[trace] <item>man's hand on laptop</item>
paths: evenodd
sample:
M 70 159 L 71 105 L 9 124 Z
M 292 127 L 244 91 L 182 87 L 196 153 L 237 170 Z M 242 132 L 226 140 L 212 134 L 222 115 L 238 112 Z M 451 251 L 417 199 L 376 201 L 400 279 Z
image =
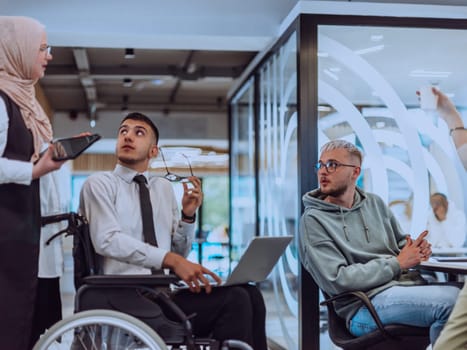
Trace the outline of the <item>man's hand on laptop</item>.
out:
M 211 283 L 210 282 L 206 275 L 210 276 L 219 284 L 222 282 L 220 277 L 216 274 L 208 269 L 199 264 L 191 262 L 179 255 L 168 251 L 163 261 L 163 267 L 169 268 L 188 285 L 190 291 L 198 293 L 201 291 L 202 287 L 205 289 L 206 293 L 210 293 L 212 289 Z

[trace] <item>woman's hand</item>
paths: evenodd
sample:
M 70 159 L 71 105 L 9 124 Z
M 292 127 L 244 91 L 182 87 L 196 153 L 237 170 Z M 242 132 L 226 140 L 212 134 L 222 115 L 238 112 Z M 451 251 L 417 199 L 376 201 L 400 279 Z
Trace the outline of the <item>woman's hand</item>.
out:
M 57 161 L 53 160 L 54 149 L 54 145 L 51 143 L 47 149 L 33 166 L 32 179 L 36 179 L 52 171 L 59 169 L 65 161 Z

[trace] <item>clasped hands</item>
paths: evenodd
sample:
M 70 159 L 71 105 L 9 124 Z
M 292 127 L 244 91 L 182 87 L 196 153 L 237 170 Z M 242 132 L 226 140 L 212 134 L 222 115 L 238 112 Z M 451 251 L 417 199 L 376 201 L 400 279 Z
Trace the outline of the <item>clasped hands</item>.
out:
M 407 235 L 407 243 L 402 249 L 397 257 L 397 259 L 400 265 L 401 269 L 406 269 L 411 268 L 419 264 L 423 261 L 427 261 L 432 253 L 431 248 L 431 244 L 425 239 L 428 233 L 426 230 L 421 233 L 417 239 L 413 240 L 410 235 Z

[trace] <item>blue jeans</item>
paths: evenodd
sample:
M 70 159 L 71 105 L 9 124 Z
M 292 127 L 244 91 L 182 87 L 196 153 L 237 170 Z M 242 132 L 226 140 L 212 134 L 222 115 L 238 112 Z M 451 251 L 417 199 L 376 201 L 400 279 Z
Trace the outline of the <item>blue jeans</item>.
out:
M 393 286 L 379 293 L 371 299 L 374 306 L 383 324 L 400 324 L 424 327 L 430 327 L 430 340 L 433 345 L 438 337 L 448 318 L 457 299 L 459 291 L 457 287 L 446 285 L 418 285 L 416 286 Z M 377 327 L 366 307 L 361 307 L 353 317 L 350 322 L 350 332 L 355 336 L 360 336 L 374 331 Z

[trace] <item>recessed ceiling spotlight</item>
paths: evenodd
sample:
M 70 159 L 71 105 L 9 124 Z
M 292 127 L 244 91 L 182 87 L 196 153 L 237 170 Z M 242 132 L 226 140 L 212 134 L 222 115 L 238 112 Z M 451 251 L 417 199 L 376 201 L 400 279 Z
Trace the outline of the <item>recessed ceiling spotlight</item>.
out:
M 123 86 L 126 87 L 132 87 L 133 85 L 133 80 L 130 78 L 124 78 L 123 81 Z
M 160 86 L 158 85 L 162 85 L 164 84 L 164 80 L 162 79 L 153 79 L 152 81 L 151 79 L 151 84 L 153 85 Z
M 124 58 L 127 59 L 133 59 L 135 56 L 134 49 L 132 48 L 127 48 L 126 47 L 125 52 Z

